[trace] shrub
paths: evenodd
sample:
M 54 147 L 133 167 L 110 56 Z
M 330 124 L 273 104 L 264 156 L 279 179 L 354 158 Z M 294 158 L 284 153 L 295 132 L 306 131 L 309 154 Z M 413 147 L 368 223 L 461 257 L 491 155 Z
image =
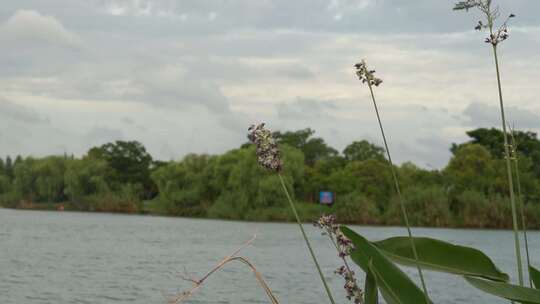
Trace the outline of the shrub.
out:
M 448 198 L 443 188 L 438 186 L 425 188 L 419 187 L 413 187 L 406 189 L 403 193 L 404 200 L 408 210 L 415 210 L 409 213 L 409 221 L 411 225 L 420 226 L 433 226 L 437 227 L 450 225 L 452 221 L 452 217 L 449 208 Z M 393 225 L 399 225 L 403 223 L 398 199 L 396 195 L 391 199 L 389 209 L 383 216 L 385 223 Z
M 360 192 L 354 192 L 349 194 L 337 197 L 335 205 L 334 204 L 335 214 L 340 222 L 349 223 L 374 224 L 380 224 L 380 214 L 375 202 Z
M 487 196 L 477 191 L 469 190 L 462 193 L 453 199 L 452 206 L 454 210 L 458 210 L 456 216 L 461 222 L 460 224 L 465 227 L 477 227 L 496 228 L 511 227 L 512 222 L 510 217 L 511 211 L 509 202 L 498 195 Z

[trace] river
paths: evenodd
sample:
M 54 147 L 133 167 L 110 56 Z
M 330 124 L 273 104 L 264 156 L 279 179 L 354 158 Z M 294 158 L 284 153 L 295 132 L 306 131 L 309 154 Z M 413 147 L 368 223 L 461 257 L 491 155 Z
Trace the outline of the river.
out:
M 197 278 L 253 235 L 257 235 L 253 244 L 240 253 L 257 266 L 282 303 L 306 304 L 328 303 L 297 226 L 292 224 L 224 221 L 147 216 L 68 212 L 20 211 L 0 208 L 0 304 L 123 303 L 165 303 L 174 294 L 190 288 L 191 284 L 182 277 Z M 269 303 L 248 269 L 240 264 L 232 264 L 209 278 L 207 282 L 192 298 L 190 303 Z M 503 271 L 515 276 L 513 236 L 510 231 L 415 228 L 415 235 L 433 237 L 463 245 L 473 246 L 486 252 Z M 509 303 L 475 290 L 460 278 L 428 271 L 426 277 L 431 297 L 435 303 Z M 332 273 L 340 264 L 331 245 L 313 226 L 305 225 L 323 268 L 329 280 L 338 303 L 347 303 L 343 295 L 342 280 Z M 405 229 L 398 227 L 378 227 L 352 226 L 371 240 L 405 234 Z M 530 232 L 531 254 L 536 265 L 540 265 L 540 232 Z M 406 269 L 407 273 L 417 280 L 414 269 Z

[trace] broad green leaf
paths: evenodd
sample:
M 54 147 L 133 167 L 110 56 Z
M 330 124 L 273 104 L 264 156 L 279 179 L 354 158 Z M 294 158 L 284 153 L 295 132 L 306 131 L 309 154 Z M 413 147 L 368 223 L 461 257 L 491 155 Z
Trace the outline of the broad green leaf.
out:
M 426 303 L 426 298 L 424 294 L 407 275 L 386 257 L 373 245 L 363 237 L 346 227 L 341 227 L 341 230 L 347 238 L 351 240 L 355 247 L 351 255 L 352 260 L 364 270 L 367 274 L 371 273 L 383 297 L 388 304 L 413 304 Z
M 540 304 L 540 290 L 514 285 L 502 282 L 496 282 L 469 276 L 465 276 L 465 278 L 470 284 L 479 289 L 487 293 L 521 303 L 536 304 Z
M 533 282 L 536 289 L 540 289 L 540 271 L 532 266 L 529 266 L 529 274 Z
M 500 271 L 488 256 L 476 249 L 468 247 L 455 245 L 431 238 L 415 237 L 414 240 L 418 255 L 420 267 L 427 269 L 454 274 L 465 275 L 480 277 L 496 281 L 508 282 L 508 275 Z M 416 265 L 409 237 L 394 237 L 373 243 L 385 255 L 395 262 L 408 266 L 416 266 Z
M 366 275 L 364 293 L 364 303 L 367 304 L 378 304 L 378 294 L 377 285 L 375 281 L 374 275 L 370 272 L 369 271 Z

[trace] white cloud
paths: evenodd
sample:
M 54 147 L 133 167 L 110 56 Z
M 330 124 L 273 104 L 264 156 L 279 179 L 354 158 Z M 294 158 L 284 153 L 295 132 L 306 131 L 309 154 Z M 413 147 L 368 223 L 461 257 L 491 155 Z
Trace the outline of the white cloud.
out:
M 0 140 L 0 150 L 13 154 L 84 153 L 91 145 L 118 138 L 141 140 L 157 158 L 178 158 L 189 152 L 219 153 L 245 142 L 245 127 L 253 122 L 266 121 L 271 127 L 283 130 L 310 127 L 339 150 L 352 141 L 364 138 L 377 142 L 379 138 L 367 89 L 356 80 L 351 65 L 364 57 L 385 81 L 376 92 L 396 161 L 413 160 L 420 164 L 445 165 L 449 144 L 465 139 L 464 131 L 475 126 L 466 117 L 492 111 L 482 106 L 497 99 L 490 49 L 482 44 L 484 33 L 473 32 L 474 16 L 451 11 L 451 4 L 428 0 L 410 2 L 327 0 L 224 1 L 204 0 L 58 0 L 62 5 L 53 6 L 37 0 L 25 0 L 25 11 L 18 0 L 8 0 L 0 9 L 0 91 L 12 104 L 2 110 L 10 119 L 10 132 L 5 119 L 2 131 L 12 134 Z M 540 6 L 540 1 L 523 0 L 513 3 L 517 15 L 510 39 L 501 46 L 504 92 L 510 110 L 515 107 L 531 128 L 535 117 L 522 115 L 537 110 L 537 83 L 540 78 L 540 41 L 537 36 L 540 20 L 519 12 Z M 479 101 L 476 111 L 464 111 L 473 101 Z M 29 121 L 33 118 L 44 120 L 39 127 Z
M 0 41 L 5 41 L 1 44 L 11 47 L 22 47 L 25 45 L 36 45 L 45 44 L 70 48 L 82 46 L 82 41 L 79 36 L 67 30 L 55 17 L 43 15 L 36 11 L 30 10 L 18 10 L 15 14 L 5 21 L 0 27 Z
M 108 1 L 105 5 L 105 12 L 111 15 L 116 16 L 125 16 L 129 15 L 134 16 L 148 16 L 154 13 L 154 9 L 152 1 L 140 0 L 129 0 L 125 1 Z M 162 14 L 165 12 L 163 11 L 158 12 Z

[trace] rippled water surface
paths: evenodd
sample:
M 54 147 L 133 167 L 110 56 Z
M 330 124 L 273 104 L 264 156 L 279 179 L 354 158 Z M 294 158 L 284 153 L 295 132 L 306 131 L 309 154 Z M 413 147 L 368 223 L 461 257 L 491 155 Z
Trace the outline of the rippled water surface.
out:
M 166 303 L 170 296 L 189 287 L 190 283 L 181 278 L 186 275 L 196 277 L 208 270 L 218 261 L 256 233 L 257 238 L 251 247 L 245 249 L 242 254 L 250 259 L 263 274 L 282 303 L 326 303 L 321 285 L 296 226 L 291 224 L 251 223 L 144 216 L 135 216 L 87 213 L 24 211 L 0 209 L 0 304 L 73 303 Z M 253 278 L 252 273 L 241 265 L 232 265 L 210 278 L 205 286 L 192 299 L 191 303 L 269 303 Z M 514 260 L 512 232 L 506 231 L 435 229 L 413 229 L 417 235 L 430 236 L 461 244 L 474 246 L 487 252 L 503 270 L 513 275 Z M 439 273 L 427 272 L 427 279 L 432 299 L 437 303 L 508 303 L 486 295 L 482 295 L 460 279 Z M 347 303 L 342 297 L 342 280 L 332 274 L 338 264 L 335 254 L 326 239 L 310 226 L 306 226 L 320 260 L 340 303 Z M 369 227 L 355 226 L 354 229 L 372 239 L 377 239 L 404 234 L 404 229 L 394 227 Z M 540 233 L 532 232 L 530 237 L 535 264 L 540 265 Z M 409 274 L 415 278 L 415 272 L 407 269 Z

